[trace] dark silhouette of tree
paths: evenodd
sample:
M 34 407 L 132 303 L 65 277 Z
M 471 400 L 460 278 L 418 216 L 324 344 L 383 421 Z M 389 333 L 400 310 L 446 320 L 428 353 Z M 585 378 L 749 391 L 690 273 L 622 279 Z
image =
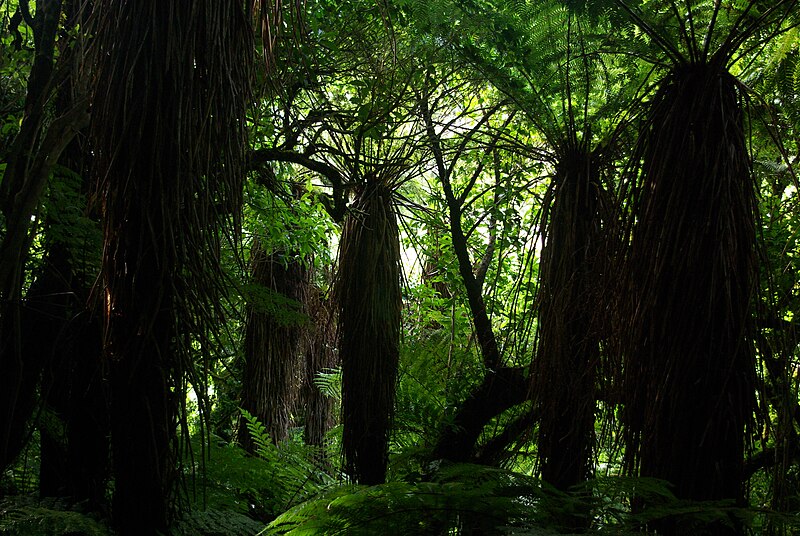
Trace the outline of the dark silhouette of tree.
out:
M 346 471 L 359 483 L 373 485 L 385 482 L 388 454 L 389 429 L 393 413 L 399 355 L 402 298 L 400 284 L 400 243 L 392 190 L 393 176 L 367 175 L 359 189 L 344 222 L 340 245 L 339 272 L 335 293 L 338 308 L 339 351 L 343 369 L 342 399 L 343 447 Z
M 55 71 L 55 45 L 62 13 L 62 1 L 37 1 L 32 15 L 28 1 L 17 5 L 17 25 L 24 20 L 32 29 L 35 53 L 27 84 L 23 115 L 19 130 L 6 154 L 6 166 L 0 188 L 0 209 L 4 218 L 4 232 L 0 246 L 0 468 L 6 468 L 17 457 L 30 434 L 27 425 L 35 404 L 36 387 L 48 353 L 39 351 L 27 352 L 23 347 L 27 344 L 21 337 L 23 318 L 23 285 L 32 238 L 31 223 L 51 172 L 62 152 L 77 132 L 88 123 L 87 102 L 80 94 L 48 118 L 54 88 L 71 72 L 66 63 L 71 54 L 62 55 L 62 69 Z
M 769 2 L 750 1 L 729 12 L 718 3 L 708 10 L 691 9 L 683 16 L 675 2 L 666 1 L 664 11 L 647 15 L 623 2 L 617 3 L 671 65 L 653 98 L 632 159 L 639 180 L 631 198 L 631 242 L 627 275 L 630 279 L 628 317 L 625 372 L 627 397 L 624 414 L 629 472 L 670 481 L 679 500 L 721 500 L 744 504 L 743 469 L 746 449 L 751 437 L 746 431 L 757 408 L 755 397 L 755 353 L 753 349 L 753 302 L 758 286 L 756 247 L 757 200 L 745 129 L 745 87 L 727 70 L 737 59 L 773 37 L 797 6 L 795 1 Z M 653 524 L 661 533 L 678 534 L 699 530 L 716 534 L 736 533 L 737 529 L 719 521 L 695 527 L 690 519 L 672 518 Z M 675 35 L 664 31 L 674 22 Z
M 564 140 L 543 212 L 548 216 L 540 267 L 539 316 L 537 359 L 533 363 L 534 389 L 539 416 L 538 455 L 541 460 L 542 479 L 564 492 L 593 475 L 592 450 L 594 444 L 597 374 L 600 356 L 599 336 L 595 324 L 597 297 L 595 290 L 598 280 L 594 264 L 602 238 L 598 212 L 600 187 L 597 157 L 586 148 L 586 143 L 573 138 Z
M 636 205 L 630 260 L 632 310 L 626 380 L 630 396 L 626 405 L 629 462 L 644 476 L 661 478 L 673 484 L 676 496 L 682 499 L 743 501 L 742 474 L 746 441 L 745 428 L 754 412 L 754 356 L 749 338 L 752 298 L 756 287 L 755 238 L 756 200 L 745 138 L 739 88 L 717 59 L 674 68 L 656 96 L 643 139 L 643 183 Z M 665 524 L 660 529 L 681 534 L 687 529 Z
M 336 326 L 333 305 L 328 297 L 323 294 L 322 290 L 313 284 L 308 286 L 304 300 L 305 307 L 310 320 L 310 325 L 304 333 L 303 345 L 305 361 L 305 368 L 300 399 L 305 422 L 304 435 L 305 442 L 310 445 L 322 446 L 327 432 L 334 426 L 336 418 L 336 410 L 333 399 L 322 392 L 316 384 L 317 375 L 321 372 L 328 371 L 339 365 L 335 351 L 336 343 Z
M 220 291 L 218 229 L 230 214 L 237 214 L 241 193 L 245 117 L 252 51 L 249 8 L 241 2 L 151 0 L 143 2 L 98 1 L 94 5 L 92 68 L 93 86 L 92 129 L 96 158 L 104 238 L 102 272 L 105 318 L 105 347 L 111 395 L 111 433 L 114 485 L 113 517 L 122 534 L 166 533 L 175 499 L 179 447 L 176 433 L 188 377 L 202 395 L 204 380 L 193 373 L 192 337 L 201 337 L 220 321 L 215 306 Z

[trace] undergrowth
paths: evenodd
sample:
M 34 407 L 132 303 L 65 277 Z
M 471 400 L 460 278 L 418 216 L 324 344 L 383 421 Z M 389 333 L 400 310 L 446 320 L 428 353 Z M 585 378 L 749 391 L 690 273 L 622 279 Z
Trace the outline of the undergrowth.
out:
M 783 527 L 787 535 L 800 528 L 795 516 L 775 513 L 761 508 L 740 508 L 726 502 L 690 503 L 677 500 L 666 483 L 653 479 L 612 476 L 593 478 L 568 495 L 549 487 L 539 479 L 513 471 L 477 465 L 429 462 L 416 471 L 392 471 L 394 480 L 375 486 L 360 486 L 346 482 L 340 471 L 336 429 L 330 435 L 331 450 L 304 445 L 299 432 L 277 446 L 271 441 L 264 425 L 245 411 L 245 421 L 257 447 L 255 455 L 215 437 L 202 449 L 199 437 L 194 440 L 195 463 L 194 476 L 188 474 L 188 504 L 174 524 L 170 536 L 337 535 L 413 534 L 422 536 L 487 534 L 544 536 L 570 533 L 557 523 L 589 504 L 595 534 L 647 534 L 648 523 L 661 518 L 680 518 L 686 526 L 701 527 L 715 521 L 759 534 L 766 527 Z M 16 492 L 0 502 L 0 534 L 17 536 L 114 536 L 106 520 L 65 499 L 40 499 L 25 491 L 31 487 L 15 479 Z M 636 502 L 649 505 L 643 513 L 637 513 Z

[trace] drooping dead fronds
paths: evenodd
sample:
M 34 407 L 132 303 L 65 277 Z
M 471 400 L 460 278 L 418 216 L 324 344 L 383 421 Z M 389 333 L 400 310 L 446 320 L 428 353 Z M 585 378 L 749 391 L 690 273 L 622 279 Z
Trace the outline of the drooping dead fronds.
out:
M 266 76 L 274 90 L 286 83 L 285 76 L 288 70 L 302 65 L 309 60 L 299 50 L 308 40 L 308 30 L 305 20 L 306 0 L 253 0 L 253 7 L 258 19 L 258 23 L 263 65 Z
M 388 436 L 393 410 L 398 365 L 402 306 L 399 233 L 392 196 L 391 177 L 371 176 L 361 185 L 344 223 L 340 245 L 339 272 L 335 290 L 338 308 L 339 349 L 343 371 L 342 399 L 343 445 L 346 472 L 360 483 L 370 485 L 381 483 L 385 480 L 388 449 Z
M 320 390 L 316 382 L 319 373 L 338 366 L 337 356 L 334 350 L 336 345 L 336 327 L 333 305 L 318 287 L 309 284 L 304 300 L 307 313 L 311 321 L 311 327 L 304 332 L 305 340 L 303 346 L 305 357 L 305 374 L 301 392 L 305 421 L 304 438 L 306 443 L 310 445 L 322 446 L 327 432 L 335 425 L 335 418 L 333 400 Z
M 299 389 L 301 337 L 306 318 L 303 314 L 301 301 L 308 285 L 308 271 L 300 259 L 280 251 L 267 252 L 255 237 L 250 252 L 251 284 L 257 285 L 247 311 L 244 344 L 244 370 L 242 384 L 241 406 L 263 423 L 272 440 L 277 443 L 287 438 L 290 425 L 290 415 Z M 241 425 L 238 441 L 248 450 L 254 450 L 254 445 L 246 426 Z
M 743 125 L 742 96 L 735 80 L 723 67 L 723 61 L 711 61 L 675 67 L 656 95 L 634 156 L 641 166 L 638 194 L 632 201 L 632 239 L 629 260 L 629 325 L 622 335 L 627 356 L 625 376 L 627 398 L 624 413 L 626 431 L 628 472 L 670 480 L 678 497 L 693 500 L 742 499 L 742 464 L 747 437 L 744 430 L 754 411 L 753 389 L 754 359 L 749 338 L 751 301 L 756 287 L 755 226 L 757 207 Z
M 543 479 L 561 490 L 566 490 L 588 478 L 591 473 L 591 454 L 594 438 L 595 376 L 599 358 L 599 335 L 593 324 L 597 306 L 597 295 L 593 290 L 598 278 L 593 269 L 594 258 L 600 243 L 600 226 L 598 212 L 599 183 L 596 159 L 584 143 L 572 138 L 562 144 L 549 196 L 550 204 L 544 211 L 548 216 L 540 267 L 539 316 L 537 353 L 534 363 L 534 399 L 540 415 L 539 448 Z
M 224 278 L 219 276 L 219 228 L 239 206 L 245 141 L 245 107 L 248 99 L 252 44 L 249 10 L 241 1 L 102 0 L 95 2 L 91 67 L 93 88 L 92 124 L 104 234 L 102 275 L 106 317 L 105 340 L 111 383 L 115 487 L 114 514 L 118 525 L 133 534 L 165 532 L 177 472 L 175 430 L 180 421 L 187 379 L 195 385 L 202 406 L 205 391 L 202 380 L 194 374 L 193 337 L 207 352 L 211 346 L 203 337 L 219 325 L 219 296 Z

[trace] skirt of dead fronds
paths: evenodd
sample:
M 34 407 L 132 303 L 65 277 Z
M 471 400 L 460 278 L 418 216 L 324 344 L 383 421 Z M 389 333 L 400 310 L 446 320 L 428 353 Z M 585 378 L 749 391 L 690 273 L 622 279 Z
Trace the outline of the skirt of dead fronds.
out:
M 287 255 L 281 252 L 267 252 L 258 239 L 254 239 L 250 254 L 251 281 L 261 292 L 254 291 L 247 312 L 244 343 L 244 372 L 242 386 L 241 406 L 257 418 L 265 427 L 273 441 L 277 443 L 287 438 L 290 425 L 290 417 L 299 389 L 301 340 L 305 325 L 301 302 L 309 283 L 307 270 L 297 256 Z M 239 442 L 243 447 L 252 450 L 254 445 L 246 426 L 239 426 Z
M 198 393 L 205 393 L 205 376 L 196 369 L 207 367 L 223 312 L 220 298 L 226 290 L 219 256 L 221 229 L 239 209 L 246 142 L 245 114 L 249 99 L 252 40 L 247 2 L 149 0 L 126 2 L 100 0 L 92 2 L 91 43 L 86 59 L 87 79 L 93 86 L 91 132 L 104 232 L 102 275 L 106 314 L 105 345 L 109 366 L 114 477 L 114 522 L 129 533 L 152 534 L 166 531 L 180 473 L 179 461 L 189 441 L 188 412 L 184 394 L 190 382 Z M 205 396 L 198 399 L 201 415 L 206 416 Z M 177 441 L 177 428 L 182 429 L 184 442 Z M 197 342 L 204 356 L 197 360 Z
M 547 224 L 540 268 L 540 299 L 537 352 L 533 367 L 532 388 L 540 421 L 538 447 L 542 476 L 545 481 L 564 491 L 588 478 L 591 472 L 591 457 L 594 438 L 595 394 L 595 379 L 599 356 L 599 338 L 594 326 L 597 296 L 594 286 L 602 283 L 593 268 L 600 240 L 598 208 L 599 183 L 594 157 L 585 145 L 573 139 L 563 146 L 544 212 Z
M 349 475 L 362 484 L 373 485 L 385 481 L 388 446 L 388 434 L 392 416 L 397 374 L 401 320 L 400 253 L 398 228 L 390 189 L 380 180 L 365 183 L 353 204 L 344 224 L 340 245 L 339 270 L 336 292 L 339 316 L 339 345 L 343 374 L 342 397 L 343 449 L 345 468 Z
M 629 265 L 630 325 L 624 335 L 627 358 L 625 373 L 627 402 L 624 414 L 626 428 L 628 471 L 671 481 L 678 498 L 695 500 L 742 499 L 742 463 L 748 435 L 744 433 L 754 410 L 754 358 L 749 341 L 750 307 L 756 285 L 755 239 L 756 201 L 744 131 L 741 96 L 734 78 L 712 60 L 710 64 L 694 64 L 673 69 L 656 96 L 635 157 L 642 163 L 637 197 L 632 200 L 632 237 Z
M 327 432 L 335 425 L 333 399 L 322 392 L 316 384 L 317 374 L 338 366 L 337 356 L 334 350 L 336 346 L 335 316 L 330 302 L 318 287 L 311 285 L 308 289 L 304 302 L 311 323 L 310 328 L 304 331 L 303 352 L 305 356 L 305 373 L 301 390 L 301 406 L 297 410 L 305 415 L 304 440 L 309 445 L 322 446 Z

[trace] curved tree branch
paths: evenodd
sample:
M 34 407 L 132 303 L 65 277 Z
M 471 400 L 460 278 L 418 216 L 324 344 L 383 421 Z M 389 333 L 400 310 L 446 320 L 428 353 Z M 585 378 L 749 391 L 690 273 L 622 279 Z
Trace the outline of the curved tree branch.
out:
M 312 159 L 306 155 L 293 151 L 274 148 L 266 148 L 253 151 L 250 156 L 250 168 L 260 166 L 270 162 L 282 162 L 299 164 L 309 170 L 319 173 L 331 183 L 333 194 L 333 207 L 327 207 L 330 216 L 337 222 L 342 221 L 346 210 L 346 201 L 344 193 L 346 189 L 346 182 L 342 174 L 334 167 L 324 162 Z
M 497 370 L 487 372 L 483 381 L 465 400 L 454 417 L 451 425 L 445 428 L 433 452 L 434 459 L 445 459 L 455 462 L 467 462 L 473 459 L 473 451 L 483 429 L 492 419 L 507 410 L 529 400 L 529 387 L 526 375 L 527 367 L 502 367 Z

